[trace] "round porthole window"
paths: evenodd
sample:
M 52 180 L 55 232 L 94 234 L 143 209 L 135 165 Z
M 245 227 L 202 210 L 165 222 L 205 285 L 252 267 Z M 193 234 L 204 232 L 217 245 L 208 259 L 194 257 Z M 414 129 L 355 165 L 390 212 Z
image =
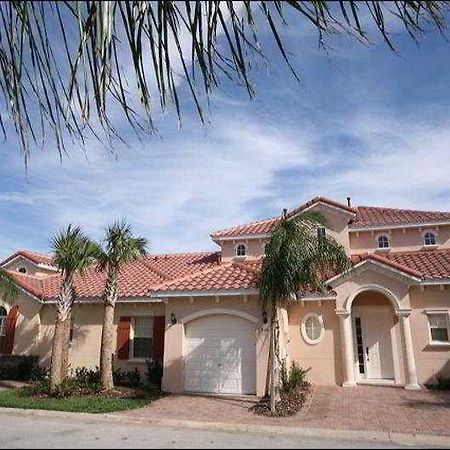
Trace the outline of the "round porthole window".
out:
M 301 325 L 301 332 L 304 340 L 309 344 L 313 345 L 317 344 L 323 340 L 325 330 L 323 321 L 322 316 L 314 313 L 304 315 Z

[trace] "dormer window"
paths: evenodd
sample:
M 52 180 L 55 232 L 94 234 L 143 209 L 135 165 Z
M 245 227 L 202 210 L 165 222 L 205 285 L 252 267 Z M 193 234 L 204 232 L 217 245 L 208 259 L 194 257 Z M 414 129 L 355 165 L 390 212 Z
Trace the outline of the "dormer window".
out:
M 379 235 L 377 239 L 378 249 L 389 249 L 390 247 L 390 240 L 388 236 L 386 235 Z
M 26 274 L 27 273 L 27 269 L 25 267 L 21 267 L 17 269 L 18 272 L 22 274 Z
M 426 232 L 424 235 L 424 245 L 427 246 L 435 246 L 436 244 L 436 235 L 432 232 Z
M 247 255 L 247 250 L 245 245 L 243 244 L 239 244 L 236 248 L 236 256 L 242 257 Z

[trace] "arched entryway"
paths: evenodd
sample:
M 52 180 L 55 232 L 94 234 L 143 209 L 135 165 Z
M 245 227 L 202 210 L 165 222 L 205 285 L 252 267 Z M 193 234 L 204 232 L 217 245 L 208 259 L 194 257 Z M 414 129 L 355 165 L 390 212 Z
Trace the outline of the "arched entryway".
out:
M 382 293 L 372 290 L 368 290 L 360 293 L 354 298 L 351 307 L 352 332 L 353 336 L 354 362 L 355 379 L 357 383 L 382 384 L 394 384 L 399 381 L 398 364 L 397 334 L 396 327 L 398 320 L 391 300 Z

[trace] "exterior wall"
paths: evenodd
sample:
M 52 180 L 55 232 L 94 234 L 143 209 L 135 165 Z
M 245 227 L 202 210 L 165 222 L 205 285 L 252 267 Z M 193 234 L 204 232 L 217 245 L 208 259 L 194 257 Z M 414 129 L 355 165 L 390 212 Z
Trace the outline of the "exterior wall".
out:
M 339 320 L 335 312 L 335 301 L 325 301 L 320 307 L 318 302 L 313 302 L 305 302 L 303 307 L 300 303 L 293 304 L 288 308 L 289 320 L 289 332 L 290 340 L 288 349 L 290 359 L 302 368 L 311 368 L 308 377 L 313 383 L 319 385 L 331 385 L 342 384 L 343 380 L 343 368 Z M 317 344 L 313 345 L 306 343 L 301 334 L 301 323 L 304 316 L 310 313 L 315 313 L 322 316 L 325 328 L 325 332 L 323 340 Z
M 255 239 L 250 239 L 223 241 L 221 244 L 221 255 L 222 261 L 242 261 L 259 258 L 264 254 L 265 249 L 266 239 L 257 238 Z M 235 252 L 235 248 L 240 244 L 244 244 L 247 248 L 247 257 L 237 257 Z
M 268 347 L 268 335 L 266 328 L 262 322 L 260 305 L 256 296 L 251 296 L 246 303 L 242 296 L 232 296 L 228 297 L 221 297 L 218 304 L 213 297 L 195 297 L 192 304 L 188 298 L 177 298 L 169 299 L 169 303 L 167 308 L 164 365 L 163 391 L 173 393 L 182 393 L 184 389 L 184 367 L 185 321 L 190 315 L 200 312 L 210 312 L 214 314 L 219 314 L 221 310 L 233 311 L 245 313 L 259 320 L 256 326 L 257 388 L 257 395 L 263 396 L 265 391 L 267 369 Z M 170 320 L 171 313 L 176 315 L 177 322 L 174 326 Z
M 372 231 L 358 232 L 360 233 L 350 232 L 350 247 L 353 254 L 376 251 L 378 246 L 377 241 L 377 237 L 383 233 L 389 236 L 392 251 L 399 251 L 420 250 L 424 248 L 424 241 L 423 236 L 425 232 L 430 231 L 436 234 L 438 248 L 450 248 L 450 226 L 441 226 L 437 229 L 435 227 L 419 229 L 421 228 L 392 229 L 389 234 L 388 230 L 370 232 Z
M 56 272 L 52 270 L 47 270 L 44 268 L 39 267 L 39 266 L 25 258 L 19 256 L 13 260 L 5 265 L 4 268 L 11 271 L 17 271 L 22 267 L 26 269 L 26 274 L 29 275 L 39 277 L 44 277 L 50 275 L 54 275 Z
M 416 287 L 411 290 L 411 305 L 413 309 L 411 316 L 411 324 L 413 336 L 413 340 L 418 372 L 419 380 L 421 384 L 435 383 L 438 376 L 450 378 L 450 345 L 434 346 L 430 345 L 428 319 L 424 310 L 442 309 L 450 313 L 450 289 L 446 289 L 442 291 L 437 287 L 428 287 L 422 292 Z
M 79 367 L 95 368 L 99 365 L 102 327 L 103 319 L 103 304 L 99 303 L 76 304 L 73 313 L 74 322 L 73 329 L 73 339 L 70 350 L 70 362 L 72 369 Z M 41 338 L 37 354 L 40 358 L 41 364 L 46 365 L 50 364 L 52 342 L 56 309 L 53 305 L 43 306 L 40 316 L 41 320 Z M 114 335 L 117 335 L 117 327 L 121 316 L 135 316 L 144 315 L 165 316 L 165 305 L 161 303 L 119 303 L 116 308 L 115 317 L 115 326 Z M 133 370 L 136 366 L 144 374 L 146 367 L 145 361 L 132 359 L 126 360 L 116 360 L 114 366 L 125 371 Z
M 19 306 L 19 315 L 16 325 L 13 354 L 20 355 L 36 355 L 38 350 L 40 334 L 39 336 L 40 323 L 39 316 L 40 304 L 24 293 L 20 293 L 18 298 L 6 301 L 5 299 L 0 298 L 0 305 L 4 307 L 8 312 L 14 304 Z

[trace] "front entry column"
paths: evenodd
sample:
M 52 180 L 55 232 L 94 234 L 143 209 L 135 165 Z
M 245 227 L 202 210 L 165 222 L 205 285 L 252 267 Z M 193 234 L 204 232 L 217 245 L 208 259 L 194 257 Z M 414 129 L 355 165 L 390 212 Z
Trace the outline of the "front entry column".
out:
M 406 363 L 406 382 L 405 389 L 412 390 L 420 390 L 420 387 L 418 383 L 413 344 L 412 337 L 410 322 L 410 310 L 405 310 L 403 311 L 398 311 L 399 318 L 401 327 L 402 339 L 403 352 Z
M 342 311 L 336 311 L 336 313 L 340 319 L 340 324 L 342 347 L 343 351 L 344 369 L 344 378 L 343 387 L 352 387 L 356 385 L 355 379 L 354 358 L 353 338 L 352 329 L 352 323 L 351 314 L 344 310 Z

